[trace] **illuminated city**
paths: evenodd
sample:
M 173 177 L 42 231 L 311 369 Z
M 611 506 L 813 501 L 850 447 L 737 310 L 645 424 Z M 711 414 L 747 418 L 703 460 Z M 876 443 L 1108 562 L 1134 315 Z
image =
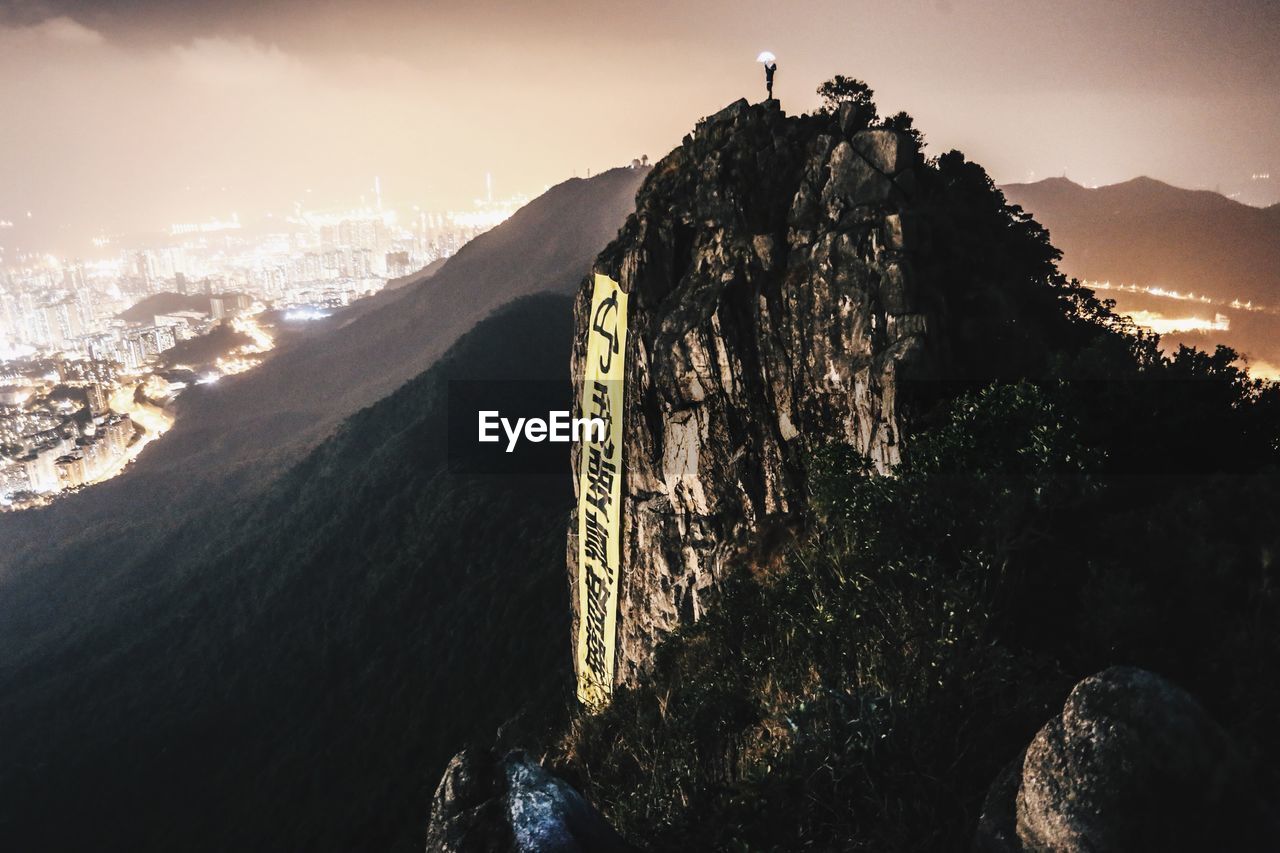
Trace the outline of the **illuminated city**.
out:
M 8 220 L 0 230 L 0 510 L 26 509 L 114 476 L 174 423 L 170 405 L 184 389 L 253 369 L 274 346 L 278 326 L 323 318 L 455 252 L 470 239 L 508 218 L 527 198 L 494 199 L 487 175 L 485 195 L 468 210 L 432 213 L 415 206 L 405 218 L 383 206 L 380 181 L 374 178 L 374 204 L 333 211 L 296 209 L 249 226 L 237 215 L 172 225 L 154 237 L 140 240 L 100 235 L 87 242 L 83 256 L 67 257 L 4 246 Z

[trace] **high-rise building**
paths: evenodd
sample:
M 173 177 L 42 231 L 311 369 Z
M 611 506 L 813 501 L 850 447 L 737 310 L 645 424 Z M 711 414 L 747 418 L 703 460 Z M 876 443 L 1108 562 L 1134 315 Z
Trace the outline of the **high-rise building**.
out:
M 54 465 L 58 486 L 63 489 L 74 488 L 84 484 L 86 477 L 85 458 L 79 450 L 59 457 L 55 460 Z
M 95 417 L 101 416 L 107 411 L 108 405 L 108 399 L 107 394 L 102 385 L 97 383 L 93 383 L 86 387 L 86 396 L 90 413 Z

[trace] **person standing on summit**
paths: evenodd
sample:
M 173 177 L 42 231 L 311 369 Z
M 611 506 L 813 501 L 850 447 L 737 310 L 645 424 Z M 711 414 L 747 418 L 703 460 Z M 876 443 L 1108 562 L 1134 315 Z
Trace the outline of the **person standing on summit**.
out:
M 773 86 L 774 76 L 777 68 L 776 57 L 770 51 L 764 51 L 759 54 L 756 60 L 764 65 L 768 100 L 773 100 Z

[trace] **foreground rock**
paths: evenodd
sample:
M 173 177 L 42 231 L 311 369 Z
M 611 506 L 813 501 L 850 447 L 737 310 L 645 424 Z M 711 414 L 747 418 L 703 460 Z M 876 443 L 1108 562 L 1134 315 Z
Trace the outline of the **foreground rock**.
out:
M 805 503 L 805 459 L 817 443 L 848 442 L 883 472 L 900 458 L 898 379 L 903 366 L 923 359 L 927 321 L 912 268 L 910 197 L 921 158 L 910 138 L 888 128 L 862 129 L 850 106 L 835 115 L 787 117 L 774 101 L 756 106 L 741 100 L 700 123 L 681 146 L 657 164 L 637 197 L 637 212 L 596 262 L 595 271 L 613 277 L 630 296 L 630 327 L 626 351 L 622 565 L 616 681 L 636 681 L 657 642 L 680 624 L 698 618 L 729 567 L 765 565 L 794 528 Z M 576 302 L 575 376 L 581 376 L 590 312 L 590 279 Z M 576 521 L 570 525 L 570 573 L 576 578 Z
M 491 751 L 464 750 L 451 760 L 436 791 L 426 845 L 427 853 L 610 853 L 631 849 L 578 792 L 517 750 L 500 757 Z
M 997 779 L 987 797 L 975 847 L 981 851 L 1280 850 L 1276 821 L 1253 789 L 1246 765 L 1229 736 L 1188 693 L 1147 671 L 1116 666 L 1081 681 L 1070 694 L 1061 713 L 1043 726 L 1022 756 Z

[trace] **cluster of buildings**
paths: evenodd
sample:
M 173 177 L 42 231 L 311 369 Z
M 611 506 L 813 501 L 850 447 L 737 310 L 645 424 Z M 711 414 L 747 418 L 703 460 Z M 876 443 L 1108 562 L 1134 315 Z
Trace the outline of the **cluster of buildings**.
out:
M 95 358 L 102 352 L 135 369 L 149 357 L 189 335 L 198 337 L 223 318 L 222 294 L 237 294 L 266 306 L 284 309 L 341 307 L 379 290 L 387 280 L 405 276 L 457 251 L 466 242 L 506 218 L 525 200 L 477 201 L 476 210 L 435 214 L 415 211 L 407 225 L 399 225 L 395 213 L 378 206 L 334 212 L 295 211 L 293 215 L 248 227 L 237 218 L 203 223 L 176 224 L 144 245 L 118 248 L 113 237 L 93 240 L 95 258 L 69 260 L 46 254 L 21 254 L 0 245 L 0 356 L 61 351 Z M 120 313 L 147 297 L 163 293 L 209 299 L 208 322 L 179 313 L 158 317 L 147 330 L 119 320 Z
M 0 243 L 0 510 L 26 507 L 114 474 L 148 426 L 144 412 L 129 409 L 133 390 L 164 372 L 168 388 L 184 388 L 187 382 L 170 381 L 175 366 L 165 353 L 224 325 L 253 343 L 220 354 L 205 367 L 188 381 L 205 382 L 254 366 L 273 341 L 264 328 L 275 318 L 315 317 L 381 290 L 388 280 L 408 275 L 457 251 L 464 243 L 507 218 L 527 199 L 493 200 L 491 194 L 466 213 L 429 214 L 415 209 L 405 226 L 381 206 L 380 187 L 376 205 L 338 212 L 302 211 L 249 228 L 235 216 L 225 220 L 173 225 L 142 245 L 118 246 L 115 238 L 98 237 L 82 259 L 24 252 Z
M 163 325 L 117 329 L 88 337 L 85 342 L 88 356 L 94 361 L 119 363 L 128 371 L 137 372 L 147 363 L 162 353 L 174 347 L 178 340 L 196 336 L 190 332 L 193 327 L 185 324 L 181 326 Z M 179 328 L 188 333 L 179 338 Z M 201 323 L 194 328 L 202 328 L 207 324 Z
M 139 317 L 128 312 L 107 316 L 61 308 L 106 305 L 120 306 L 109 298 L 94 299 L 100 292 L 63 277 L 39 290 L 0 291 L 0 326 L 13 347 L 0 362 L 0 510 L 21 509 L 45 503 L 58 494 L 108 478 L 122 469 L 145 430 L 130 414 L 139 407 L 133 398 L 134 391 L 167 366 L 161 356 L 184 341 L 205 336 L 222 322 L 237 324 L 242 316 L 262 308 L 254 298 L 239 292 L 192 298 L 180 303 L 193 306 Z M 52 326 L 32 323 L 30 319 L 51 316 L 75 319 Z M 232 372 L 240 359 L 228 358 L 228 372 Z
M 138 431 L 129 415 L 111 411 L 110 398 L 119 381 L 118 366 L 109 362 L 55 358 L 7 362 L 0 374 L 0 509 L 20 508 L 45 502 L 51 495 L 103 479 L 122 465 Z

